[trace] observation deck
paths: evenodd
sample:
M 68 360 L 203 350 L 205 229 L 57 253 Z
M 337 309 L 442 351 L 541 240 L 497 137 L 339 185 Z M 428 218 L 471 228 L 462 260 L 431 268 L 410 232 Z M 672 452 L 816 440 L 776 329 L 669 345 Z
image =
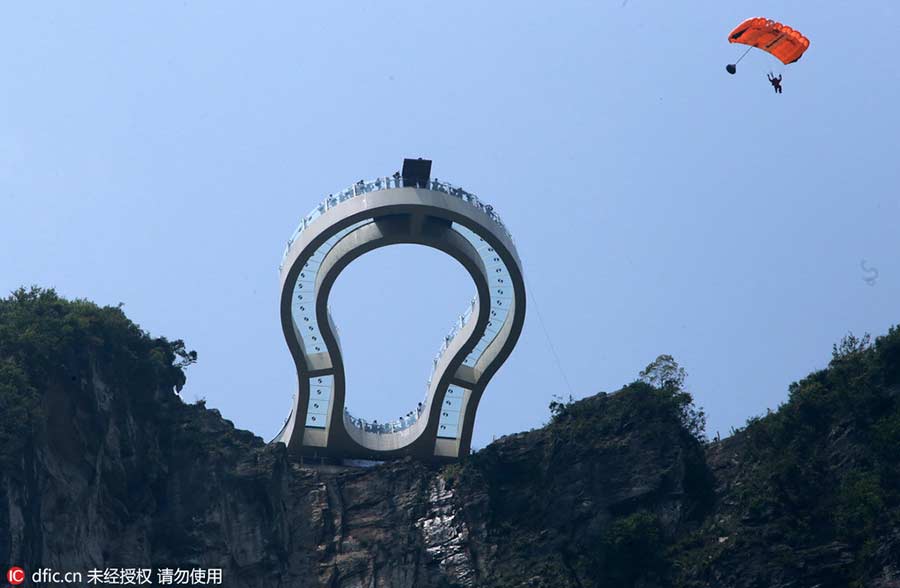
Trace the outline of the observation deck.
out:
M 510 354 L 521 332 L 525 315 L 525 290 L 520 261 L 510 234 L 493 208 L 463 189 L 428 177 L 405 178 L 398 175 L 361 181 L 336 194 L 331 194 L 303 219 L 288 242 L 280 266 L 281 288 L 281 319 L 283 331 L 296 366 L 299 383 L 288 418 L 273 442 L 282 442 L 294 453 L 327 457 L 382 460 L 406 456 L 439 461 L 453 460 L 469 452 L 477 407 L 489 381 Z M 461 263 L 475 282 L 477 294 L 466 306 L 440 345 L 421 401 L 401 418 L 384 424 L 351 415 L 345 405 L 345 375 L 339 335 L 327 304 L 331 289 L 340 272 L 353 260 L 374 249 L 400 243 L 420 244 L 445 252 Z M 400 366 L 383 366 L 386 371 Z

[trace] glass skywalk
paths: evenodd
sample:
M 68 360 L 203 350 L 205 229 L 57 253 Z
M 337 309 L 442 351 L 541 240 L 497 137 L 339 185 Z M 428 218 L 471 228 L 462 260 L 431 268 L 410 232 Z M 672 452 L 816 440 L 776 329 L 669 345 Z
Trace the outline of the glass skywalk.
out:
M 397 175 L 359 182 L 326 198 L 301 221 L 288 242 L 280 265 L 282 280 L 282 327 L 297 366 L 301 383 L 289 417 L 275 440 L 311 455 L 340 455 L 359 458 L 410 455 L 431 459 L 451 459 L 469 450 L 477 406 L 491 377 L 510 354 L 521 332 L 525 311 L 524 282 L 512 237 L 493 207 L 463 189 L 421 174 L 420 180 L 410 180 L 418 173 L 411 171 L 406 180 Z M 412 243 L 430 246 L 447 253 L 464 265 L 477 286 L 477 293 L 454 322 L 441 343 L 432 364 L 423 399 L 412 410 L 389 422 L 370 421 L 354 416 L 346 405 L 345 377 L 339 334 L 326 298 L 339 274 L 352 260 L 370 250 L 398 243 Z
M 358 228 L 374 221 L 366 219 L 343 229 L 329 238 L 305 261 L 294 288 L 292 311 L 295 327 L 302 340 L 304 351 L 307 355 L 327 352 L 315 315 L 316 279 L 322 262 L 330 250 L 343 238 Z M 490 316 L 484 334 L 462 364 L 474 368 L 478 360 L 500 331 L 508 316 L 513 300 L 513 294 L 509 279 L 509 272 L 499 255 L 482 237 L 459 223 L 453 223 L 451 227 L 469 241 L 481 257 L 491 281 L 491 297 Z M 397 187 L 402 183 L 402 179 L 386 177 L 367 182 L 361 181 L 335 195 L 330 195 L 302 220 L 288 244 L 282 262 L 301 233 L 317 218 L 336 205 L 369 192 Z M 410 427 L 418 420 L 424 401 L 416 409 L 395 420 L 383 423 L 371 422 L 352 416 L 345 407 L 349 422 L 354 426 L 368 432 L 393 433 Z M 502 222 L 491 206 L 483 203 L 474 195 L 448 183 L 431 180 L 427 183 L 429 189 L 452 195 L 484 211 L 509 234 Z M 441 437 L 456 437 L 458 421 L 450 425 L 452 418 L 458 419 L 464 389 L 451 386 L 447 394 L 453 394 L 455 411 L 451 410 L 454 417 L 449 416 L 442 406 Z M 477 296 L 468 306 L 444 340 L 433 362 L 432 373 L 452 340 L 466 324 L 477 301 Z M 306 421 L 306 426 L 325 428 L 325 412 L 321 412 L 320 403 L 313 404 L 311 399 Z M 433 374 L 426 383 L 426 399 L 430 390 Z

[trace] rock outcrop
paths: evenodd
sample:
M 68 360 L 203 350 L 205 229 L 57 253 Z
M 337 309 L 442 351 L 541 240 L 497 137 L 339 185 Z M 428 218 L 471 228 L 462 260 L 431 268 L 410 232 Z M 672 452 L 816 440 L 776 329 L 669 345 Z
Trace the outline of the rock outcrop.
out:
M 305 462 L 233 425 L 202 404 L 185 404 L 174 391 L 184 383 L 178 364 L 187 356 L 181 343 L 149 338 L 114 309 L 60 300 L 50 292 L 20 292 L 0 306 L 0 428 L 0 560 L 26 568 L 80 571 L 108 568 L 222 568 L 224 585 L 237 588 L 308 587 L 352 588 L 672 586 L 795 587 L 900 586 L 900 514 L 896 489 L 900 427 L 900 331 L 894 330 L 876 345 L 848 352 L 827 370 L 793 387 L 791 403 L 722 441 L 702 443 L 686 421 L 688 395 L 639 383 L 560 407 L 545 427 L 501 439 L 457 464 L 440 467 L 405 460 L 363 468 Z M 864 385 L 872 411 L 838 412 L 844 385 L 847 395 Z M 790 429 L 806 422 L 802 435 Z

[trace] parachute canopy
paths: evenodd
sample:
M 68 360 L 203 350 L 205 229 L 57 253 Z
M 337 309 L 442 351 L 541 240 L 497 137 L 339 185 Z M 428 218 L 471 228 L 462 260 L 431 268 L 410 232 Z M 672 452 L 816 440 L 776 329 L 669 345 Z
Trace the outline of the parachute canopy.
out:
M 799 32 L 781 23 L 762 17 L 748 19 L 736 27 L 729 36 L 729 42 L 743 44 L 758 48 L 771 54 L 786 64 L 798 61 L 810 44 L 809 40 Z

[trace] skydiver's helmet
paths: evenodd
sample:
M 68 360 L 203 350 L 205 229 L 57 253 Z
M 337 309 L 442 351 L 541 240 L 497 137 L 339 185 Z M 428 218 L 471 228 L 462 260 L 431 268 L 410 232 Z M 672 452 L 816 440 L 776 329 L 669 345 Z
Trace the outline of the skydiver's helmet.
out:
M 736 64 L 728 64 L 726 67 L 726 71 L 732 75 L 736 73 Z

